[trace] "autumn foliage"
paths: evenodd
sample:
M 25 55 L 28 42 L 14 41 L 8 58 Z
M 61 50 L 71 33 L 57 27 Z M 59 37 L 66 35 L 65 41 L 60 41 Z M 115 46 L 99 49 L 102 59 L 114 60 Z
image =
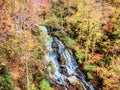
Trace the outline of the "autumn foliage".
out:
M 80 66 L 81 71 L 83 71 L 87 77 L 87 78 L 94 86 L 96 90 L 120 90 L 120 5 L 120 0 L 0 0 L 0 88 L 1 90 L 7 90 L 14 87 L 17 90 L 24 90 L 28 89 L 26 82 L 27 82 L 26 77 L 27 77 L 26 72 L 27 72 L 26 67 L 28 67 L 28 78 L 30 82 L 30 90 L 34 90 L 45 87 L 47 82 L 48 86 L 46 87 L 51 89 L 49 90 L 53 90 L 50 85 L 48 81 L 52 82 L 51 79 L 47 81 L 44 74 L 48 72 L 44 68 L 48 66 L 45 63 L 45 58 L 44 56 L 47 51 L 45 47 L 45 33 L 38 29 L 37 25 L 41 24 L 48 27 L 51 35 L 56 36 L 65 44 L 67 48 L 72 49 L 76 58 L 76 59 Z M 5 80 L 10 81 L 9 85 Z M 2 89 L 1 88 L 5 88 L 6 85 L 8 89 Z M 55 90 L 59 84 L 55 86 Z M 76 86 L 72 86 L 69 88 L 73 88 Z M 26 66 L 26 61 L 29 63 Z M 40 85 L 38 84 L 43 83 Z

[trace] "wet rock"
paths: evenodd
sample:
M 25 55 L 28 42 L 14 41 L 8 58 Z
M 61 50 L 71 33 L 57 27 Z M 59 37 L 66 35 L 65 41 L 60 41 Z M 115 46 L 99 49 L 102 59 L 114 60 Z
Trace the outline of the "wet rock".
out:
M 75 76 L 70 76 L 69 78 L 68 76 L 68 81 L 73 85 L 77 85 L 75 84 L 79 83 L 79 81 L 77 77 Z
M 58 44 L 54 41 L 53 40 L 52 47 L 53 48 L 58 48 Z
M 66 63 L 65 59 L 64 61 L 61 55 L 59 54 L 58 53 L 59 57 L 58 60 L 61 65 L 65 65 Z
M 69 75 L 65 66 L 66 65 L 61 65 L 60 67 L 61 73 L 67 76 Z
M 58 84 L 54 84 L 53 86 L 54 90 L 65 90 L 65 87 L 62 85 Z
M 52 46 L 54 53 L 58 53 L 59 49 L 59 47 L 55 40 L 54 41 L 54 37 L 53 39 Z
M 75 85 L 71 85 L 71 83 L 68 87 L 68 90 L 79 90 Z

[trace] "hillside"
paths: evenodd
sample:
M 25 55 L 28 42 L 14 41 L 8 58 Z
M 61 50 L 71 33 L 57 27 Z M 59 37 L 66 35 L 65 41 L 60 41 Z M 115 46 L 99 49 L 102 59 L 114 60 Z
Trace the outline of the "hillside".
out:
M 120 90 L 120 5 L 120 0 L 0 0 L 0 90 L 67 90 L 104 90 Z

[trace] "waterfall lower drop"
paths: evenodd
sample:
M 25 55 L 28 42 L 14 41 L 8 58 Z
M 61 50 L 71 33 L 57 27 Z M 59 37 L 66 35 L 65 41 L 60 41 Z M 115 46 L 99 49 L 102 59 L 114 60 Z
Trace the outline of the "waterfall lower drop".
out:
M 94 90 L 93 86 L 89 83 L 90 82 L 85 81 L 85 75 L 81 72 L 77 72 L 76 70 L 78 67 L 78 65 L 71 50 L 69 50 L 65 47 L 63 43 L 55 37 L 53 37 L 49 35 L 48 36 L 48 31 L 46 27 L 44 26 L 39 26 L 40 29 L 46 33 L 46 46 L 48 50 L 48 53 L 46 53 L 46 58 L 47 62 L 52 62 L 53 65 L 55 70 L 54 71 L 54 73 L 49 73 L 49 77 L 52 78 L 55 82 L 64 86 L 65 86 L 68 80 L 68 77 L 71 76 L 75 76 L 82 84 L 83 90 Z M 59 57 L 61 57 L 63 61 L 64 62 L 65 62 L 62 66 L 59 60 Z M 61 67 L 65 68 L 67 72 L 67 73 L 64 74 L 62 71 L 62 68 Z M 48 67 L 48 71 L 50 72 L 54 69 L 52 68 Z M 68 88 L 64 89 L 66 90 Z

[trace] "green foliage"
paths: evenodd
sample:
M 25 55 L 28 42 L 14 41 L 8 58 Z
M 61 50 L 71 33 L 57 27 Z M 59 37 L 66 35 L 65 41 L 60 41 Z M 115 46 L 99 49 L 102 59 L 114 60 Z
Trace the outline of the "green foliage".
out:
M 87 66 L 85 66 L 85 70 L 90 71 L 95 71 L 95 66 L 91 65 Z
M 43 59 L 44 57 L 44 56 L 39 47 L 37 47 L 33 49 L 33 56 L 38 59 Z
M 32 31 L 32 33 L 34 37 L 33 36 L 34 40 L 33 38 L 35 44 L 33 48 L 32 47 L 33 58 L 36 59 L 44 59 L 44 54 L 46 46 L 45 48 L 45 46 L 46 36 L 45 38 L 46 35 L 47 34 L 40 29 L 38 28 L 40 27 L 36 27 L 34 31 Z
M 73 30 L 69 30 L 68 33 L 70 36 L 70 38 L 72 38 L 76 37 L 75 31 Z
M 74 40 L 67 36 L 63 36 L 65 37 L 62 37 L 62 39 L 67 47 L 71 48 L 76 44 L 75 40 Z
M 6 66 L 1 66 L 0 75 L 0 90 L 14 90 L 12 78 L 10 76 L 8 72 L 8 70 Z
M 44 79 L 40 82 L 39 86 L 40 90 L 53 90 L 53 88 L 51 87 L 49 82 L 45 79 Z
M 77 50 L 76 52 L 76 56 L 78 59 L 78 61 L 81 65 L 83 62 L 83 58 L 84 54 L 83 51 L 79 50 Z
M 8 69 L 5 65 L 1 65 L 3 66 L 0 66 L 1 67 L 0 74 L 3 75 L 8 75 Z

